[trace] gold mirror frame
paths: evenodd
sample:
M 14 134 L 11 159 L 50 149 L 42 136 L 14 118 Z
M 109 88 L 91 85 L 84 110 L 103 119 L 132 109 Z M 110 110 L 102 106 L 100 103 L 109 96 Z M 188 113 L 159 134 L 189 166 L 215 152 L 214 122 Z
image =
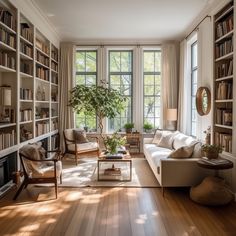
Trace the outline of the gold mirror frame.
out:
M 196 94 L 196 106 L 198 114 L 201 116 L 207 115 L 210 112 L 211 108 L 211 95 L 210 90 L 206 87 L 199 87 Z M 207 100 L 208 101 L 204 101 L 204 92 Z M 205 108 L 203 107 L 206 106 Z M 207 104 L 204 104 L 205 103 Z

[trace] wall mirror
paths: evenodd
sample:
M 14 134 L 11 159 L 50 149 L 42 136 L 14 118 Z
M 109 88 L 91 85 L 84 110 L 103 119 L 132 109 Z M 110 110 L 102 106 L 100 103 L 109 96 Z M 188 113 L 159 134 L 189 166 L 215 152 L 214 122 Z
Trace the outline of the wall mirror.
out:
M 196 94 L 196 106 L 198 114 L 201 116 L 207 115 L 210 112 L 211 108 L 211 95 L 210 90 L 206 87 L 199 87 Z

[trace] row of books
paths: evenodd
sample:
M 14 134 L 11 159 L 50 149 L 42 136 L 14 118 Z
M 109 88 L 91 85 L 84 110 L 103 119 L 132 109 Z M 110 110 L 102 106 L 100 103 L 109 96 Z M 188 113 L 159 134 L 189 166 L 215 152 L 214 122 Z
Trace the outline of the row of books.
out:
M 58 50 L 56 49 L 52 49 L 51 52 L 51 58 L 58 62 Z
M 52 88 L 51 95 L 51 101 L 55 101 L 54 102 L 58 101 L 58 91 L 53 89 Z
M 51 78 L 51 82 L 55 84 L 58 84 L 58 74 L 53 72 L 52 71 Z
M 31 130 L 28 129 L 30 128 L 25 128 L 25 126 L 23 125 L 21 125 L 20 130 L 20 142 L 23 142 L 29 140 L 33 138 L 33 134 Z
M 0 51 L 0 65 L 13 69 L 17 68 L 16 67 L 16 61 L 15 56 L 10 54 L 6 52 Z
M 59 135 L 55 135 L 51 137 L 51 150 L 55 150 L 56 149 L 59 147 Z
M 20 32 L 21 36 L 30 42 L 33 43 L 33 34 L 32 30 L 27 23 L 21 23 L 20 30 Z
M 225 82 L 223 81 L 219 83 L 218 84 L 216 88 L 217 92 L 216 90 L 216 98 L 217 100 L 232 99 L 232 83 L 228 82 Z
M 48 55 L 48 57 L 50 53 L 49 46 L 37 38 L 36 39 L 36 48 L 40 49 L 42 51 Z
M 49 127 L 49 123 L 47 122 L 37 122 L 36 125 L 36 135 L 39 136 L 46 133 L 50 132 Z
M 20 44 L 20 51 L 30 57 L 33 58 L 33 47 L 27 44 L 26 43 L 21 41 Z
M 52 120 L 51 123 L 51 131 L 57 130 L 58 128 L 58 120 L 56 119 L 54 120 Z
M 31 63 L 27 61 L 21 61 L 20 64 L 20 71 L 29 75 L 33 75 L 33 68 L 32 63 Z
M 227 111 L 227 109 L 223 109 L 217 108 L 216 111 L 215 116 L 215 120 L 217 124 L 226 125 L 231 126 L 232 124 L 232 110 L 228 109 Z
M 220 64 L 217 64 L 216 66 L 216 79 L 224 77 L 233 75 L 233 61 L 231 60 L 229 60 L 224 62 Z
M 214 138 L 215 140 L 215 144 L 220 146 L 222 147 L 224 151 L 228 152 L 232 152 L 232 135 L 224 133 L 216 132 L 215 133 Z
M 36 77 L 37 77 L 43 80 L 49 81 L 49 70 L 43 67 L 41 67 L 38 65 L 37 64 L 36 71 Z
M 227 19 L 222 22 L 219 22 L 216 27 L 216 39 L 221 37 L 229 32 L 233 30 L 233 15 L 230 15 Z
M 23 109 L 25 110 L 21 110 L 20 113 L 20 120 L 21 122 L 26 121 L 31 121 L 32 119 L 32 109 Z
M 24 88 L 20 88 L 20 99 L 25 100 L 33 100 L 33 93 L 31 89 Z
M 53 71 L 58 71 L 58 65 L 54 62 L 52 60 L 51 65 L 51 69 L 55 70 Z
M 10 130 L 12 131 L 8 131 L 0 133 L 0 150 L 2 150 L 12 146 L 15 145 L 15 130 Z
M 36 111 L 35 116 L 36 119 L 40 119 L 49 118 L 49 108 L 46 108 L 36 107 Z
M 46 57 L 38 51 L 37 50 L 36 59 L 36 60 L 44 65 L 49 67 L 49 59 L 50 58 Z
M 16 31 L 16 19 L 11 12 L 1 7 L 0 8 L 0 21 L 2 22 L 9 27 L 15 31 Z
M 15 36 L 5 30 L 6 29 L 0 28 L 0 41 L 4 43 L 13 48 L 16 48 L 16 40 Z
M 229 39 L 224 42 L 216 45 L 215 51 L 216 57 L 216 59 L 232 52 L 233 52 L 233 40 L 231 39 Z

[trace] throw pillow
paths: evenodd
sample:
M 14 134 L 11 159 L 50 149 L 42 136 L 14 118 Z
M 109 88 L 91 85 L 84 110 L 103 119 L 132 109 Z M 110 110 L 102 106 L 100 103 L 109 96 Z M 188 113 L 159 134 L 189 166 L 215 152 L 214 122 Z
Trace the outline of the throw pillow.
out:
M 194 148 L 195 145 L 190 145 L 192 146 L 183 146 L 179 148 L 176 150 L 175 150 L 171 153 L 170 154 L 168 157 L 169 158 L 174 158 L 179 159 L 192 157 L 191 156 L 193 152 Z
M 158 129 L 156 129 L 152 142 L 154 144 L 158 144 L 159 143 L 162 136 L 162 130 Z
M 158 144 L 159 148 L 160 147 L 171 149 L 174 147 L 172 147 L 173 141 L 174 133 L 170 132 L 163 132 L 160 140 Z
M 89 142 L 87 138 L 86 139 L 86 135 L 85 131 L 79 130 L 73 130 L 74 136 L 74 141 L 75 139 L 76 143 L 80 144 L 83 143 L 87 143 Z

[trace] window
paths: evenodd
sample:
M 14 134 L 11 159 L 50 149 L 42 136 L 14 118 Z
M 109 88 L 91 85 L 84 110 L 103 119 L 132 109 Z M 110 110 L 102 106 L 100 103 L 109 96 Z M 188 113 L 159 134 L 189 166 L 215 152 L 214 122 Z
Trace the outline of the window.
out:
M 197 129 L 197 118 L 196 101 L 197 83 L 197 72 L 198 68 L 197 63 L 197 41 L 195 41 L 191 46 L 191 135 L 196 137 Z
M 76 84 L 83 84 L 87 86 L 94 85 L 98 84 L 97 83 L 97 51 L 93 50 L 77 50 L 76 55 Z M 83 113 L 82 112 L 78 114 L 76 114 L 76 126 L 77 128 L 81 128 L 88 127 L 88 130 L 96 130 L 97 126 L 96 117 L 92 116 L 87 116 Z
M 144 51 L 143 54 L 143 74 L 144 92 L 143 90 L 144 98 L 144 123 L 148 122 L 149 123 L 153 125 L 153 127 L 158 128 L 160 125 L 160 107 L 161 103 L 160 99 L 161 93 L 161 52 L 160 50 L 157 50 L 153 51 Z
M 124 124 L 130 122 L 132 122 L 132 89 L 133 67 L 133 52 L 130 50 L 125 50 L 115 51 L 111 50 L 110 49 L 108 58 L 109 60 L 109 86 L 114 89 L 118 90 L 121 94 L 127 98 L 124 111 L 113 119 L 110 119 L 108 123 L 108 127 L 109 131 L 116 131 L 122 128 L 123 128 Z

